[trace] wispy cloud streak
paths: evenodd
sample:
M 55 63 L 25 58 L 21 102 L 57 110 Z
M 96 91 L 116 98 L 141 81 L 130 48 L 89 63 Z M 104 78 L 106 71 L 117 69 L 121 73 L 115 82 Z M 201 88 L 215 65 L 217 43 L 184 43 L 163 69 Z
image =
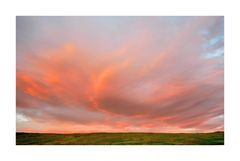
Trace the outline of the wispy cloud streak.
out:
M 222 17 L 17 17 L 17 68 L 16 72 L 17 114 L 17 131 L 40 132 L 58 132 L 62 133 L 75 132 L 93 132 L 104 131 L 108 132 L 121 131 L 166 132 L 205 132 L 223 130 L 224 98 L 224 84 L 223 80 L 224 74 L 223 49 L 224 38 Z

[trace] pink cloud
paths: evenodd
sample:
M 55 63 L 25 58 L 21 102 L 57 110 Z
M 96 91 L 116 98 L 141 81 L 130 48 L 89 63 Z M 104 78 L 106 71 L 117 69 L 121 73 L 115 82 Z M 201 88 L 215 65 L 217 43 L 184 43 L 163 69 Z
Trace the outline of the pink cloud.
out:
M 197 33 L 202 27 L 214 28 L 216 24 L 211 21 L 218 21 L 218 18 L 200 18 L 186 25 L 181 27 L 179 31 L 167 28 L 168 24 L 163 23 L 158 26 L 164 30 L 155 36 L 154 20 L 149 24 L 139 24 L 135 25 L 143 31 L 130 36 L 118 45 L 114 44 L 116 48 L 106 49 L 105 54 L 102 50 L 98 51 L 96 46 L 89 44 L 84 47 L 78 44 L 75 38 L 71 41 L 66 41 L 60 45 L 53 47 L 45 47 L 32 53 L 27 51 L 22 57 L 17 60 L 16 86 L 17 94 L 17 113 L 28 118 L 25 122 L 17 121 L 17 131 L 38 132 L 59 132 L 63 133 L 74 132 L 95 132 L 104 131 L 108 132 L 121 131 L 167 132 L 190 132 L 194 131 L 201 132 L 219 130 L 223 130 L 223 117 L 211 122 L 214 117 L 223 116 L 223 108 L 224 90 L 223 77 L 224 73 L 221 58 L 206 59 L 202 54 L 202 45 L 204 41 L 201 35 Z M 170 38 L 166 38 L 165 33 L 169 33 Z

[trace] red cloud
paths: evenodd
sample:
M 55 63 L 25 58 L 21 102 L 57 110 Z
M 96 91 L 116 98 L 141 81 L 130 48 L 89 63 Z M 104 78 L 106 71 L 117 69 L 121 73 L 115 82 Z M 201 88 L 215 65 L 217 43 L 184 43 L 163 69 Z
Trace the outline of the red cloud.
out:
M 212 123 L 207 122 L 216 117 L 223 115 L 223 69 L 219 63 L 219 59 L 208 60 L 203 58 L 201 54 L 201 38 L 196 36 L 195 31 L 201 27 L 203 23 L 211 23 L 203 21 L 204 22 L 194 22 L 193 25 L 187 26 L 181 31 L 172 35 L 172 40 L 164 47 L 151 47 L 151 44 L 156 43 L 151 36 L 151 32 L 143 35 L 141 39 L 131 39 L 113 51 L 108 50 L 109 53 L 103 54 L 96 50 L 92 49 L 81 48 L 76 44 L 72 42 L 68 42 L 59 47 L 53 48 L 47 48 L 34 54 L 30 53 L 26 55 L 18 61 L 16 79 L 17 97 L 17 112 L 29 117 L 32 122 L 36 127 L 29 125 L 24 126 L 19 122 L 17 130 L 49 132 L 74 132 L 109 131 L 149 131 L 158 132 L 165 131 L 170 132 L 181 131 L 186 132 L 190 129 L 194 129 L 197 131 L 204 131 L 222 129 L 224 124 L 220 121 Z

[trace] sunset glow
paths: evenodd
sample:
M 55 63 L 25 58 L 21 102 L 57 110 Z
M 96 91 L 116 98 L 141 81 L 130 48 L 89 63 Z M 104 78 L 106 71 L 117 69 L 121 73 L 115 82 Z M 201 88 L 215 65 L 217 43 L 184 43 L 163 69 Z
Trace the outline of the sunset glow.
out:
M 224 23 L 223 17 L 17 17 L 17 49 L 16 80 L 17 132 L 47 132 L 51 133 L 110 132 L 206 132 L 224 131 Z

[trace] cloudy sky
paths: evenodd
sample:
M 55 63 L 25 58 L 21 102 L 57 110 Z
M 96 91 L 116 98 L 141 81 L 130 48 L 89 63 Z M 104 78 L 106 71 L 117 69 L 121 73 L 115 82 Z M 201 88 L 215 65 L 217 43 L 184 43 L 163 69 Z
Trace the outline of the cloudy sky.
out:
M 88 132 L 207 132 L 224 130 L 224 111 L 224 17 L 16 17 L 16 24 L 16 48 L 17 52 L 16 73 L 16 124 L 18 132 L 44 132 L 65 133 Z

